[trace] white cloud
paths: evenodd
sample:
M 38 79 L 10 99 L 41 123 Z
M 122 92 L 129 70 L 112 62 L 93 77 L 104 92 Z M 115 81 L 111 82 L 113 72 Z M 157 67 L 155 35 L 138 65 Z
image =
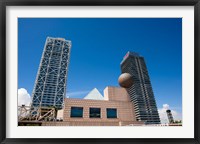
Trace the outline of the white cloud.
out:
M 169 105 L 167 104 L 163 104 L 163 109 L 167 109 L 165 110 L 169 109 Z
M 18 89 L 18 106 L 24 105 L 29 106 L 31 102 L 31 98 L 29 94 L 26 89 L 22 88 Z
M 159 114 L 160 118 L 162 124 L 169 123 L 166 111 L 167 110 L 170 109 L 171 110 L 172 114 L 172 115 L 175 121 L 176 120 L 182 120 L 182 113 L 179 112 L 174 109 L 170 108 L 172 109 L 169 108 L 171 107 L 167 104 L 163 104 L 163 107 L 158 109 Z

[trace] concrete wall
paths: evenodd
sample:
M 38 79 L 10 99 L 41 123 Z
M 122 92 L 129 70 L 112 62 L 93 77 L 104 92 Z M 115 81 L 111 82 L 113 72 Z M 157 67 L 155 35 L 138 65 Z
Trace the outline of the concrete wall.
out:
M 122 101 L 129 102 L 130 100 L 129 94 L 128 93 L 126 89 L 124 88 L 118 87 L 114 87 L 108 86 L 110 87 L 106 87 L 104 90 L 104 99 L 110 101 Z
M 63 116 L 63 121 L 87 121 L 92 122 L 90 121 L 96 122 L 105 121 L 110 122 L 129 121 L 134 121 L 136 120 L 135 115 L 133 110 L 133 106 L 131 102 L 115 101 L 96 100 L 92 100 L 74 99 L 69 98 L 71 99 L 66 98 L 65 101 L 65 106 Z M 71 107 L 83 107 L 83 118 L 70 118 L 71 111 Z M 93 108 L 101 108 L 101 118 L 90 118 L 89 115 L 89 108 Z M 117 118 L 107 118 L 107 115 L 106 108 L 116 108 L 117 110 Z

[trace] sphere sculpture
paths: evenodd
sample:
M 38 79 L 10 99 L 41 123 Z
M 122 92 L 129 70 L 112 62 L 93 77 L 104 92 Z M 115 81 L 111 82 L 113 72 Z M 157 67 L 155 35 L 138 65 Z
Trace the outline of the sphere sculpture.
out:
M 120 86 L 126 88 L 128 88 L 132 86 L 133 84 L 133 80 L 132 76 L 128 73 L 124 73 L 120 75 L 118 81 Z

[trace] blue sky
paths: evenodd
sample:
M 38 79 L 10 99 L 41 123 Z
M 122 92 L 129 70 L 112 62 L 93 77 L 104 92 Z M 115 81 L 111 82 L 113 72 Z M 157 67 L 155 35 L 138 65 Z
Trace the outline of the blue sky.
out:
M 145 58 L 153 89 L 157 104 L 160 109 L 163 104 L 168 104 L 172 109 L 181 112 L 182 102 L 182 18 L 18 18 L 18 88 L 25 88 L 31 96 L 36 76 L 43 50 L 45 41 L 48 36 L 53 37 L 61 37 L 72 41 L 72 45 L 67 84 L 67 92 L 71 98 L 83 98 L 91 90 L 96 87 L 103 95 L 103 89 L 107 86 L 118 86 L 118 78 L 121 72 L 120 67 L 120 63 L 127 51 L 137 52 Z

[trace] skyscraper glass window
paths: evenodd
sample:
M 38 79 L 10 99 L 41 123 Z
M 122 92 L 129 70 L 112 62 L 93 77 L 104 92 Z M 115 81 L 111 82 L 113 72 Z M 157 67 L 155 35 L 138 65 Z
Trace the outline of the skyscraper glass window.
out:
M 128 52 L 124 57 L 124 58 L 121 63 L 121 72 L 124 73 L 128 73 L 132 75 L 133 81 L 134 81 L 132 86 L 131 87 L 127 89 L 130 96 L 131 101 L 134 103 L 134 108 L 136 116 L 136 119 L 139 121 L 143 121 L 147 123 L 145 124 L 160 124 L 160 119 L 158 113 L 155 99 L 151 84 L 150 77 L 149 77 L 147 68 L 145 62 L 144 58 L 138 54 L 133 52 Z

